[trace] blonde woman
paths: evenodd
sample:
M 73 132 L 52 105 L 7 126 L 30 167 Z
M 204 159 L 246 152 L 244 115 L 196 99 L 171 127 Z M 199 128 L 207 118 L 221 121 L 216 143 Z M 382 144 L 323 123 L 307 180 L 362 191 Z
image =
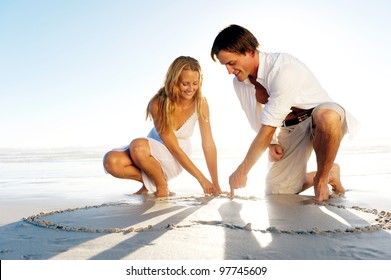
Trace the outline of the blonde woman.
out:
M 136 180 L 143 184 L 140 190 L 135 194 L 146 194 L 151 191 L 158 197 L 169 196 L 168 181 L 181 173 L 183 169 L 187 170 L 193 177 L 197 179 L 205 194 L 221 194 L 218 180 L 217 159 L 216 148 L 211 129 L 208 104 L 202 94 L 201 88 L 202 84 L 202 74 L 199 62 L 195 58 L 181 56 L 175 59 L 170 66 L 166 75 L 164 85 L 152 98 L 147 107 L 146 116 L 154 121 L 154 126 L 146 138 L 136 138 L 127 146 L 121 149 L 116 149 L 107 153 L 104 158 L 104 169 L 113 176 L 119 178 Z M 191 150 L 191 144 L 190 140 L 197 122 L 199 126 L 203 151 L 209 172 L 211 181 L 197 168 L 190 158 Z

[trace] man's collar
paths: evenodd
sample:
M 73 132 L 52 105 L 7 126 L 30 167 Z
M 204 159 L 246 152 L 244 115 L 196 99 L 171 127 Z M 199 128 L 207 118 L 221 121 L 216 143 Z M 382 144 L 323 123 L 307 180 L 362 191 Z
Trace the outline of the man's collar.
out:
M 263 84 L 264 80 L 264 76 L 266 64 L 266 55 L 260 51 L 258 50 L 257 49 L 259 56 L 259 62 L 257 74 L 257 78 L 256 79 L 259 83 Z M 252 85 L 248 77 L 245 81 L 244 79 L 244 83 L 248 85 Z
M 266 71 L 266 56 L 263 52 L 259 51 L 258 50 L 259 56 L 259 62 L 257 76 L 257 81 L 263 84 L 264 79 Z

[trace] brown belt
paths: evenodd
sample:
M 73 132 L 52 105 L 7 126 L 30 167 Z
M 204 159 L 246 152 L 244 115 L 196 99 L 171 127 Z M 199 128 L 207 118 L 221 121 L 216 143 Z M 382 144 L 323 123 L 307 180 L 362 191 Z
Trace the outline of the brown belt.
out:
M 291 126 L 296 125 L 310 117 L 314 108 L 311 109 L 305 110 L 304 109 L 301 113 L 300 111 L 300 115 L 293 119 L 289 120 L 284 120 L 282 123 L 282 127 L 287 127 Z

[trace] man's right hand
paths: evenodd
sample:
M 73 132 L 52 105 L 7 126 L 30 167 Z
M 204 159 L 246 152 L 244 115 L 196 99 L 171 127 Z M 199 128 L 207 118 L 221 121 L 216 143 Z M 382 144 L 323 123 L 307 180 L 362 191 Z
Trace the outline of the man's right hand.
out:
M 240 165 L 235 172 L 229 177 L 229 181 L 231 193 L 231 198 L 235 197 L 234 196 L 234 190 L 236 189 L 245 187 L 247 182 L 247 174 L 241 170 Z

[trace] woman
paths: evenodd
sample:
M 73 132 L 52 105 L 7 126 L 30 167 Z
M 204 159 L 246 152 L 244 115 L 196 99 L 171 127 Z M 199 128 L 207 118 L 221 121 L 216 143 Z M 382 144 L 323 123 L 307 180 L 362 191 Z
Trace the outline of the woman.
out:
M 181 56 L 173 61 L 166 74 L 164 85 L 150 101 L 147 107 L 147 117 L 153 120 L 154 126 L 146 138 L 138 138 L 132 141 L 126 148 L 109 151 L 104 158 L 104 166 L 107 172 L 118 178 L 131 179 L 141 182 L 144 186 L 135 194 L 146 194 L 150 191 L 155 193 L 157 197 L 169 196 L 168 181 L 180 174 L 183 168 L 198 180 L 205 194 L 221 194 L 218 180 L 217 159 L 216 147 L 212 135 L 209 117 L 209 107 L 201 92 L 202 74 L 200 65 L 194 58 Z M 194 164 L 189 157 L 191 150 L 191 144 L 190 139 L 192 135 L 198 120 L 204 155 L 211 178 L 210 182 Z

